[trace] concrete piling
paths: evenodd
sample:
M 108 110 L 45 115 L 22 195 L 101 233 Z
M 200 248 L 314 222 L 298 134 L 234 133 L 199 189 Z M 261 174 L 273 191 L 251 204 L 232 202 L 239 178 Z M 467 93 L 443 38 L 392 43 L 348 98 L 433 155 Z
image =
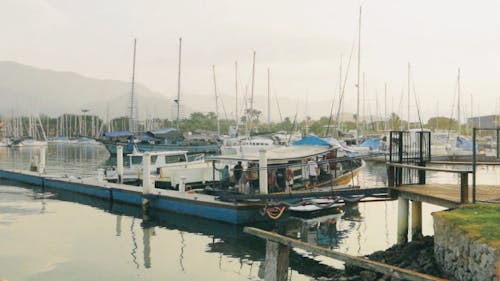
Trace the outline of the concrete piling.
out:
M 268 194 L 268 177 L 267 172 L 268 174 L 267 167 L 267 161 L 266 150 L 260 150 L 259 153 L 259 190 L 260 194 Z
M 404 244 L 408 242 L 408 229 L 409 207 L 409 200 L 399 197 L 398 200 L 398 218 L 397 239 L 397 244 Z
M 119 145 L 116 147 L 117 163 L 117 170 L 118 178 L 117 182 L 119 183 L 123 183 L 123 147 Z
M 40 161 L 38 166 L 38 170 L 39 174 L 43 174 L 45 173 L 46 163 L 46 147 L 42 147 L 44 146 L 40 147 Z
M 412 225 L 411 229 L 412 233 L 412 240 L 414 240 L 422 238 L 422 202 L 418 201 L 412 201 Z

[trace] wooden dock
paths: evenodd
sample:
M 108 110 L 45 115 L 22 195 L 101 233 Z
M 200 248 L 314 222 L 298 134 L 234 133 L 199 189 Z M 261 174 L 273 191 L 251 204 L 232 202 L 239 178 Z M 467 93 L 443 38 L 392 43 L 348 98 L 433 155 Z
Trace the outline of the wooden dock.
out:
M 428 183 L 423 185 L 404 185 L 396 187 L 390 187 L 390 190 L 400 196 L 408 200 L 425 202 L 449 208 L 457 208 L 461 203 L 461 198 L 460 187 L 456 184 L 436 184 Z M 500 203 L 500 186 L 486 185 L 478 185 L 476 188 L 476 201 Z M 469 187 L 468 194 L 468 198 L 472 198 L 472 191 Z

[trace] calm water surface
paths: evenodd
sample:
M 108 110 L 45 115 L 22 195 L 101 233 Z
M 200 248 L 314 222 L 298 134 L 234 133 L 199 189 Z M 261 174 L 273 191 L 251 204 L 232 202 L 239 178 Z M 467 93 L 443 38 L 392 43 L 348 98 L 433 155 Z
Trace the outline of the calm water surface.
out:
M 0 270 L 0 278 L 11 280 L 214 280 L 263 280 L 265 244 L 262 240 L 243 234 L 241 227 L 197 218 L 162 212 L 154 212 L 144 215 L 140 208 L 123 205 L 58 191 L 39 188 L 6 181 L 0 181 Z M 283 222 L 257 226 L 269 229 L 286 229 L 289 234 L 296 236 L 300 231 L 302 239 L 354 255 L 363 255 L 388 248 L 396 242 L 397 201 L 358 204 L 344 209 L 344 213 L 335 224 L 328 224 L 326 216 L 320 224 L 291 218 Z M 97 169 L 114 163 L 104 148 L 100 146 L 48 145 L 47 172 L 53 174 L 65 174 L 83 176 L 94 176 Z M 292 250 L 290 258 L 290 280 L 314 280 L 326 275 L 331 266 L 341 268 L 341 264 L 330 259 L 313 257 L 299 250 Z M 18 149 L 0 148 L 0 168 L 28 169 L 31 157 L 37 153 L 37 149 Z M 364 187 L 385 186 L 385 166 L 378 164 L 368 164 L 364 171 L 353 182 Z M 500 180 L 500 170 L 496 168 L 479 168 L 479 183 L 499 184 Z M 425 235 L 433 235 L 431 212 L 443 209 L 423 203 L 423 231 Z M 458 183 L 459 179 L 451 174 L 430 174 L 429 182 Z

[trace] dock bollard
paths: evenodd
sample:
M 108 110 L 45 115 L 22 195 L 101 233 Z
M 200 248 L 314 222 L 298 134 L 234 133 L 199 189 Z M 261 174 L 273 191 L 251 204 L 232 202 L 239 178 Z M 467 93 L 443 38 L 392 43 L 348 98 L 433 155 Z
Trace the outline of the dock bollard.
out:
M 123 183 L 123 147 L 119 145 L 116 147 L 117 163 L 117 171 L 118 177 L 117 182 L 119 183 Z

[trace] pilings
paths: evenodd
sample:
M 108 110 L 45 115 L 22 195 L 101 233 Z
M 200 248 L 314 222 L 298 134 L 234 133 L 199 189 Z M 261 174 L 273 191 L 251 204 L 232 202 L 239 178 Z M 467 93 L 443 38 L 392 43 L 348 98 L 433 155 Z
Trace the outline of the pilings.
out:
M 397 244 L 404 244 L 408 242 L 409 220 L 409 200 L 401 197 L 398 197 L 398 215 L 397 240 Z M 412 209 L 411 214 L 411 234 L 412 240 L 418 239 L 422 237 L 422 202 L 418 201 L 412 201 L 411 205 Z
M 408 226 L 409 204 L 409 200 L 399 197 L 398 200 L 398 217 L 397 238 L 397 243 L 400 244 L 404 244 L 408 242 Z
M 46 147 L 42 147 L 44 146 L 40 147 L 40 161 L 38 166 L 38 170 L 39 174 L 43 174 L 45 173 L 46 163 Z
M 414 240 L 422 238 L 422 202 L 418 201 L 412 201 L 411 206 L 412 204 L 412 217 L 411 226 L 412 240 Z
M 287 245 L 272 241 L 268 240 L 266 243 L 265 269 L 265 275 L 264 280 L 269 281 L 288 281 L 289 252 L 289 248 Z
M 117 169 L 118 177 L 117 182 L 119 183 L 123 183 L 123 147 L 119 145 L 116 147 L 117 163 Z
M 267 167 L 267 161 L 266 150 L 260 150 L 259 153 L 259 190 L 260 194 L 268 194 L 268 177 L 267 172 L 268 174 Z

